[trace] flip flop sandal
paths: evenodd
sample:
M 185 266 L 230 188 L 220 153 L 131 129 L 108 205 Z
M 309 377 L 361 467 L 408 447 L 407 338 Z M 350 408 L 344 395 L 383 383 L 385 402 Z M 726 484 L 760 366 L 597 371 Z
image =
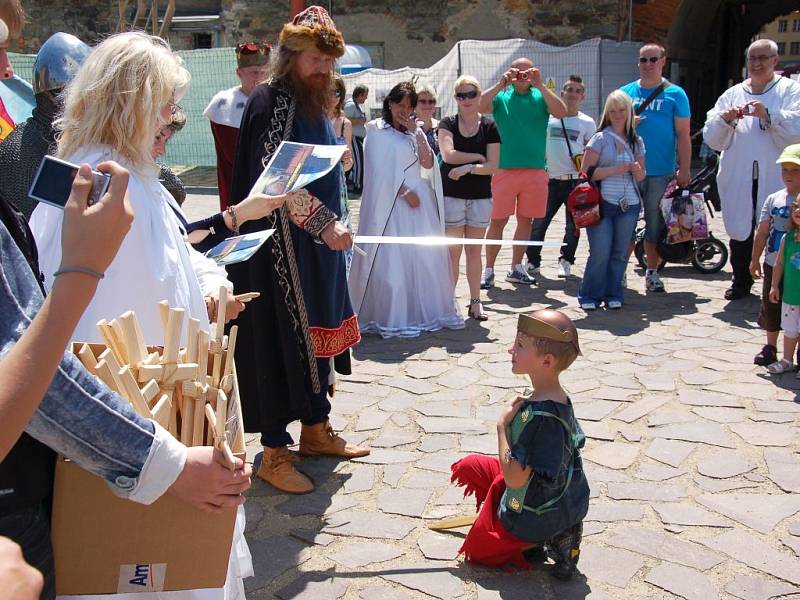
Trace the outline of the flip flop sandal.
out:
M 483 312 L 481 300 L 473 298 L 474 299 L 470 299 L 470 303 L 467 308 L 468 308 L 468 316 L 478 321 L 484 321 L 488 320 L 488 316 Z
M 778 361 L 771 364 L 767 367 L 768 372 L 775 374 L 780 374 L 792 371 L 794 367 L 790 360 L 782 359 Z

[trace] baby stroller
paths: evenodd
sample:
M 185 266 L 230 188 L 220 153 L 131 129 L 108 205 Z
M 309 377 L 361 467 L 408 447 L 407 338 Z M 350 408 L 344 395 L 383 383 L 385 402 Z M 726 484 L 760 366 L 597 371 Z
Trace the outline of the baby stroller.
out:
M 725 244 L 717 238 L 709 231 L 706 238 L 672 244 L 667 243 L 665 230 L 664 236 L 657 244 L 658 252 L 661 258 L 658 271 L 662 270 L 666 263 L 691 264 L 699 273 L 710 274 L 720 271 L 728 261 L 728 250 Z M 716 154 L 712 154 L 705 160 L 705 165 L 691 180 L 687 188 L 692 193 L 702 193 L 710 218 L 714 218 L 714 210 L 720 210 L 721 206 L 716 184 L 717 160 Z M 636 231 L 634 252 L 640 268 L 646 269 L 644 241 L 645 228 L 643 223 Z

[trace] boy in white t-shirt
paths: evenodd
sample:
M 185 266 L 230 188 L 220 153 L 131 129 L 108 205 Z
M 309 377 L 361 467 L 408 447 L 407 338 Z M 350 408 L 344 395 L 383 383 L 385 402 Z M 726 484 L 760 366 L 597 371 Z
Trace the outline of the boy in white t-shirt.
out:
M 583 113 L 579 109 L 585 97 L 585 88 L 581 76 L 571 75 L 562 87 L 561 96 L 567 106 L 568 114 L 562 119 L 549 117 L 546 151 L 547 170 L 549 177 L 547 211 L 545 217 L 535 219 L 532 224 L 531 241 L 543 241 L 548 227 L 561 206 L 566 204 L 568 195 L 577 184 L 579 174 L 577 165 L 582 157 L 586 143 L 597 130 L 595 121 L 589 116 Z M 579 230 L 575 228 L 572 217 L 566 209 L 566 226 L 559 260 L 558 277 L 570 277 L 579 238 Z M 534 275 L 539 272 L 541 260 L 541 246 L 531 246 L 527 248 L 528 268 L 529 275 Z

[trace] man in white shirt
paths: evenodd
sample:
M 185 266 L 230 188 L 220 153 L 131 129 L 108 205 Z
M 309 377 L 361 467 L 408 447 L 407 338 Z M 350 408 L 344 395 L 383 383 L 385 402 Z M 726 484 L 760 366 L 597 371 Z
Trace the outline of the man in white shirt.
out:
M 726 300 L 737 300 L 749 294 L 753 281 L 749 268 L 752 252 L 755 221 L 767 196 L 783 188 L 780 166 L 775 161 L 786 146 L 800 142 L 800 83 L 777 75 L 774 70 L 778 60 L 777 44 L 773 40 L 761 39 L 751 44 L 747 51 L 747 62 L 749 78 L 725 91 L 708 113 L 703 132 L 705 142 L 713 149 L 721 152 L 717 182 L 721 199 L 724 225 L 730 239 L 730 256 L 733 273 L 732 285 L 725 293 Z
M 547 169 L 549 177 L 547 211 L 545 217 L 533 219 L 531 241 L 543 241 L 547 230 L 553 218 L 566 203 L 569 194 L 577 184 L 579 174 L 577 165 L 582 158 L 585 145 L 597 129 L 595 121 L 579 109 L 585 98 L 585 88 L 582 78 L 577 75 L 570 75 L 562 87 L 561 96 L 567 107 L 567 115 L 561 120 L 550 115 L 548 126 L 546 153 Z M 579 231 L 575 227 L 571 214 L 566 210 L 566 226 L 559 260 L 558 277 L 569 278 L 579 239 Z M 541 245 L 527 247 L 528 273 L 534 275 L 539 272 L 541 261 Z
M 353 167 L 348 174 L 350 181 L 350 191 L 356 194 L 360 194 L 363 186 L 363 146 L 366 133 L 365 125 L 368 119 L 363 107 L 370 91 L 366 85 L 357 85 L 353 90 L 351 99 L 344 104 L 344 111 L 346 116 L 352 123 L 352 133 Z
M 236 72 L 241 84 L 232 88 L 218 92 L 209 103 L 203 114 L 210 120 L 217 156 L 217 169 L 220 204 L 220 210 L 224 211 L 228 206 L 237 138 L 242 117 L 248 97 L 255 87 L 266 80 L 268 75 L 268 63 L 271 47 L 269 43 L 247 42 L 236 46 L 237 67 Z

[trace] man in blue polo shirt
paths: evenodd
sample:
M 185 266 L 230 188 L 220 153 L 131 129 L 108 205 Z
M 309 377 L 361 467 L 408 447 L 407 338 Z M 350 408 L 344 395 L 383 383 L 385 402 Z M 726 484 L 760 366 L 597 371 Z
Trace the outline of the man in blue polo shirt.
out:
M 665 227 L 659 204 L 668 183 L 675 177 L 681 186 L 688 185 L 690 178 L 691 148 L 690 129 L 690 108 L 687 95 L 682 88 L 664 79 L 662 74 L 666 61 L 666 50 L 658 44 L 648 43 L 639 50 L 639 66 L 640 78 L 620 88 L 631 97 L 634 109 L 638 109 L 663 83 L 662 91 L 652 99 L 641 113 L 636 128 L 638 134 L 642 137 L 647 150 L 645 159 L 647 176 L 640 185 L 646 225 L 645 238 L 645 248 L 647 264 L 646 279 L 646 290 L 653 292 L 664 292 L 664 286 L 656 270 L 660 262 L 657 246 Z M 678 168 L 676 173 L 676 147 L 678 159 Z

